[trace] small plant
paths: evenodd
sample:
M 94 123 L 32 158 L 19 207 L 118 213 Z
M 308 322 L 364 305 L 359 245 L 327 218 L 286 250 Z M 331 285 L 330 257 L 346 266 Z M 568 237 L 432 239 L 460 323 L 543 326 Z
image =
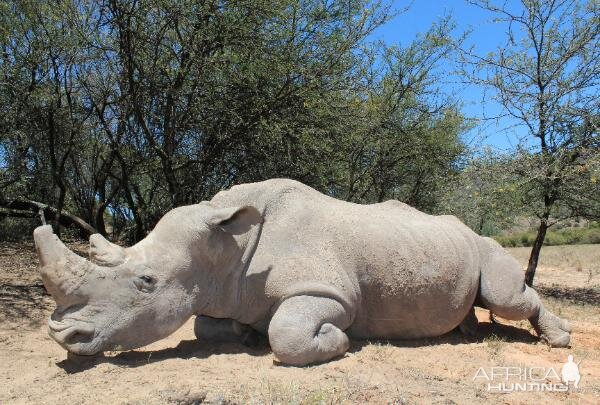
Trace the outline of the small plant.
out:
M 483 338 L 483 341 L 487 346 L 489 350 L 492 357 L 498 356 L 504 347 L 506 341 L 504 337 L 496 335 L 497 334 L 493 333 Z
M 371 342 L 367 347 L 366 352 L 369 358 L 375 361 L 384 361 L 389 358 L 390 352 L 389 350 L 391 346 L 388 342 Z

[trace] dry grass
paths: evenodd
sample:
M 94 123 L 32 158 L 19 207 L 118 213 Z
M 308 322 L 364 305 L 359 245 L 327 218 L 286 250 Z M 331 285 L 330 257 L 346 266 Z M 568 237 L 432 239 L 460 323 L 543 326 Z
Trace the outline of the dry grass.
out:
M 588 285 L 600 285 L 600 244 L 592 244 L 590 245 L 552 246 L 547 246 L 543 247 L 541 252 L 539 266 L 542 270 L 538 274 L 537 278 L 540 283 L 549 284 L 553 283 L 552 276 L 561 275 L 560 281 L 570 285 L 581 287 Z M 531 248 L 523 247 L 506 249 L 526 268 Z

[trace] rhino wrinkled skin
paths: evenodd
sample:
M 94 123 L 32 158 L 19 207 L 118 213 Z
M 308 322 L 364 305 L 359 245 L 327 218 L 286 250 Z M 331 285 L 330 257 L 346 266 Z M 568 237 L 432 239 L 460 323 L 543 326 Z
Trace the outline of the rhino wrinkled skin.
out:
M 196 314 L 196 334 L 201 340 L 245 341 L 253 332 L 267 335 L 274 354 L 283 364 L 302 365 L 326 361 L 347 352 L 350 338 L 415 338 L 439 336 L 458 327 L 464 332 L 472 332 L 477 323 L 472 309 L 476 304 L 510 320 L 529 319 L 541 338 L 553 346 L 564 347 L 570 342 L 570 325 L 544 308 L 535 291 L 525 285 L 521 266 L 493 240 L 479 236 L 453 216 L 430 216 L 395 200 L 367 206 L 336 200 L 298 182 L 283 178 L 235 186 L 216 195 L 211 201 L 173 209 L 164 216 L 146 238 L 130 248 L 122 248 L 97 235 L 90 236 L 90 261 L 78 256 L 64 246 L 47 225 L 33 231 L 44 283 L 58 305 L 48 322 L 50 336 L 69 352 L 88 356 L 106 350 L 127 350 L 145 345 L 169 335 Z

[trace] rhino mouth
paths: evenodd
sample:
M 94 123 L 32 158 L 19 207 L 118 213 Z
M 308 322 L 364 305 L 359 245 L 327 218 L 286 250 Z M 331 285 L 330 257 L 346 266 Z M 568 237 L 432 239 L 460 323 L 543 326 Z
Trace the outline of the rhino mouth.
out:
M 55 319 L 51 316 L 48 321 L 49 333 L 50 337 L 54 339 L 57 343 L 70 352 L 77 354 L 90 355 L 97 352 L 94 342 L 96 335 L 95 327 L 90 323 L 78 320 L 68 318 L 64 318 L 60 320 Z

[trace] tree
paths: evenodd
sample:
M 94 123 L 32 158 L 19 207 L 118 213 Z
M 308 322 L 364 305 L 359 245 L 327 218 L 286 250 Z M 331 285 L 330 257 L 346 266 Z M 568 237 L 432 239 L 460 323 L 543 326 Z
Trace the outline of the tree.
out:
M 443 193 L 443 185 L 454 175 L 458 173 L 458 162 L 466 151 L 460 136 L 466 130 L 465 121 L 459 112 L 455 101 L 440 91 L 437 85 L 440 79 L 439 69 L 441 62 L 450 59 L 455 41 L 449 36 L 454 26 L 450 18 L 444 18 L 404 47 L 396 46 L 384 48 L 379 58 L 374 55 L 364 58 L 371 61 L 365 66 L 366 76 L 365 81 L 369 84 L 355 93 L 356 99 L 347 104 L 347 114 L 353 117 L 347 130 L 347 143 L 339 142 L 337 147 L 341 154 L 339 160 L 344 165 L 338 171 L 340 177 L 332 193 L 343 199 L 358 202 L 381 202 L 387 199 L 398 199 L 418 208 L 431 212 L 437 208 Z
M 12 132 L 7 138 L 12 147 L 6 152 L 13 152 L 12 158 L 18 160 L 19 175 L 24 175 L 35 167 L 33 179 L 41 185 L 49 185 L 45 199 L 54 203 L 57 213 L 54 223 L 55 232 L 60 233 L 59 223 L 70 186 L 67 178 L 68 162 L 85 129 L 86 115 L 73 77 L 78 64 L 84 63 L 78 58 L 80 45 L 72 34 L 72 27 L 64 17 L 64 13 L 72 13 L 74 5 L 62 3 L 56 7 L 26 2 L 10 7 L 3 23 L 2 62 L 3 80 L 3 97 L 10 109 L 3 114 L 2 125 L 3 131 Z M 45 158 L 29 160 L 32 155 Z
M 472 229 L 480 235 L 491 236 L 516 224 L 514 220 L 525 215 L 520 194 L 523 178 L 515 175 L 513 169 L 515 162 L 514 156 L 506 154 L 499 154 L 490 148 L 486 148 L 481 153 L 472 155 L 465 163 L 455 181 L 448 182 L 442 204 L 442 212 L 453 214 L 459 218 Z
M 142 238 L 169 209 L 211 198 L 215 193 L 234 184 L 278 177 L 294 178 L 331 195 L 353 201 L 370 202 L 397 197 L 426 210 L 434 210 L 445 178 L 456 171 L 455 161 L 464 149 L 459 137 L 464 121 L 453 102 L 435 87 L 436 67 L 451 53 L 450 22 L 446 19 L 406 47 L 371 44 L 368 36 L 391 16 L 388 2 L 376 0 L 341 1 L 256 0 L 226 1 L 183 0 L 104 1 L 64 0 L 49 3 L 38 0 L 0 2 L 0 118 L 0 205 L 15 216 L 33 215 L 16 209 L 24 201 L 45 203 L 55 224 L 77 223 L 64 218 L 77 217 L 98 231 L 133 241 Z
M 472 50 L 463 50 L 464 72 L 473 83 L 492 89 L 495 95 L 495 100 L 501 104 L 506 115 L 525 128 L 526 135 L 521 140 L 515 172 L 524 179 L 522 194 L 528 197 L 525 202 L 539 220 L 536 239 L 533 245 L 526 273 L 526 284 L 532 285 L 540 253 L 548 228 L 560 220 L 574 216 L 597 217 L 589 202 L 597 188 L 592 187 L 587 162 L 596 158 L 600 145 L 597 120 L 600 106 L 600 19 L 598 1 L 554 0 L 521 0 L 519 8 L 511 9 L 504 1 L 499 4 L 488 0 L 473 0 L 469 3 L 493 13 L 495 21 L 507 24 L 506 44 L 487 56 L 476 55 Z M 583 195 L 584 190 L 588 190 L 593 194 Z

